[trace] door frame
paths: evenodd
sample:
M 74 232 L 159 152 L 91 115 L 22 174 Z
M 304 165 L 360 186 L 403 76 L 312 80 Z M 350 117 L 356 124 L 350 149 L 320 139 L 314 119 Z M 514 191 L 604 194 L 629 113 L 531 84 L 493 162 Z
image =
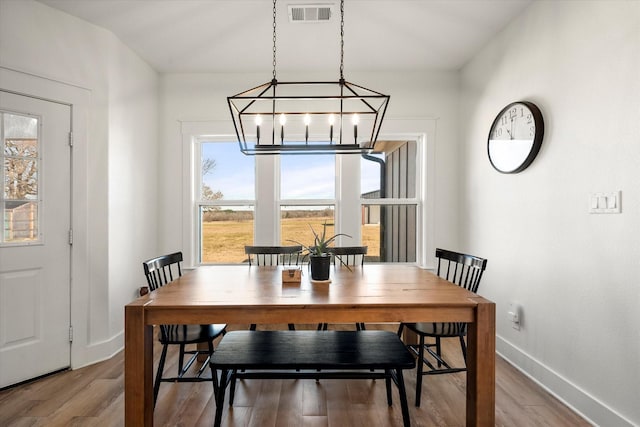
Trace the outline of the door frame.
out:
M 11 93 L 70 106 L 71 131 L 73 136 L 73 148 L 71 152 L 71 216 L 70 221 L 73 232 L 73 243 L 71 247 L 70 296 L 70 320 L 73 331 L 73 340 L 71 344 L 71 370 L 96 362 L 95 358 L 91 359 L 88 336 L 90 320 L 89 314 L 89 297 L 90 281 L 89 270 L 88 195 L 88 160 L 87 133 L 90 101 L 92 93 L 89 89 L 22 71 L 0 65 L 0 88 Z

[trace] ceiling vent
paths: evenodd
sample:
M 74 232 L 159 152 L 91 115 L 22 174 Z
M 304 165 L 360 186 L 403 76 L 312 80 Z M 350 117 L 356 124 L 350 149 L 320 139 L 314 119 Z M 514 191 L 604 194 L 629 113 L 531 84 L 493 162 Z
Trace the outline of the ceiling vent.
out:
M 330 22 L 333 12 L 334 4 L 305 4 L 303 5 L 288 5 L 288 11 L 289 21 L 293 23 L 311 23 Z

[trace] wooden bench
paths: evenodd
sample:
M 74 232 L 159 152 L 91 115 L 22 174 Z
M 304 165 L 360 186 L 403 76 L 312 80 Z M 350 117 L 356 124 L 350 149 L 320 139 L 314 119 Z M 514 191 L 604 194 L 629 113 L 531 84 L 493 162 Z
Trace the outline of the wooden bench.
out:
M 392 379 L 398 388 L 404 425 L 410 427 L 410 421 L 402 370 L 415 368 L 415 360 L 398 336 L 394 332 L 384 331 L 237 331 L 226 333 L 213 354 L 210 362 L 215 372 L 221 370 L 220 385 L 216 384 L 216 410 L 214 426 L 218 427 L 221 423 L 225 393 L 226 388 L 230 385 L 229 405 L 233 406 L 236 378 L 265 379 L 385 379 L 388 405 L 392 406 L 391 389 Z

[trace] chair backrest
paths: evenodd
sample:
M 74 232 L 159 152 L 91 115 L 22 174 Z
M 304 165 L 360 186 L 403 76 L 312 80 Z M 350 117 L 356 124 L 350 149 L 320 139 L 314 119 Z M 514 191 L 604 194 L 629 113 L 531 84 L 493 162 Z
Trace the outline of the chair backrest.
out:
M 144 271 L 150 290 L 154 290 L 174 280 L 182 275 L 181 266 L 183 259 L 182 251 L 153 258 L 143 262 Z
M 438 259 L 437 270 L 438 275 L 472 292 L 476 293 L 478 288 L 487 264 L 487 260 L 479 257 L 442 249 L 436 249 L 436 258 Z
M 328 252 L 333 254 L 333 259 L 334 265 L 346 265 L 348 266 L 359 265 L 363 266 L 365 257 L 368 251 L 368 246 L 351 246 L 347 247 L 334 247 L 328 248 Z M 335 262 L 337 258 L 338 262 Z
M 265 266 L 274 265 L 298 265 L 302 257 L 302 245 L 293 245 L 291 246 L 245 246 L 245 252 L 248 256 L 249 265 Z

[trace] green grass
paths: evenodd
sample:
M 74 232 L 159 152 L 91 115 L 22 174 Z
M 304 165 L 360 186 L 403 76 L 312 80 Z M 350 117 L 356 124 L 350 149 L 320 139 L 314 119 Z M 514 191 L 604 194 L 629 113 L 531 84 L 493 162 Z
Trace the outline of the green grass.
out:
M 253 230 L 254 224 L 253 220 L 228 220 L 226 221 L 215 221 L 203 222 L 203 240 L 202 244 L 203 250 L 202 258 L 204 263 L 241 263 L 247 259 L 244 250 L 244 245 L 253 245 Z M 329 224 L 334 222 L 332 217 L 308 217 L 306 218 L 282 218 L 281 223 L 281 245 L 294 245 L 289 240 L 293 240 L 310 245 L 313 241 L 313 235 L 309 226 L 310 224 L 317 233 L 321 233 L 325 221 Z M 362 245 L 369 245 L 368 254 L 376 257 L 379 253 L 379 225 L 367 225 L 362 228 Z M 334 231 L 333 225 L 327 225 L 327 235 L 333 235 Z M 358 245 L 357 241 L 346 245 Z

